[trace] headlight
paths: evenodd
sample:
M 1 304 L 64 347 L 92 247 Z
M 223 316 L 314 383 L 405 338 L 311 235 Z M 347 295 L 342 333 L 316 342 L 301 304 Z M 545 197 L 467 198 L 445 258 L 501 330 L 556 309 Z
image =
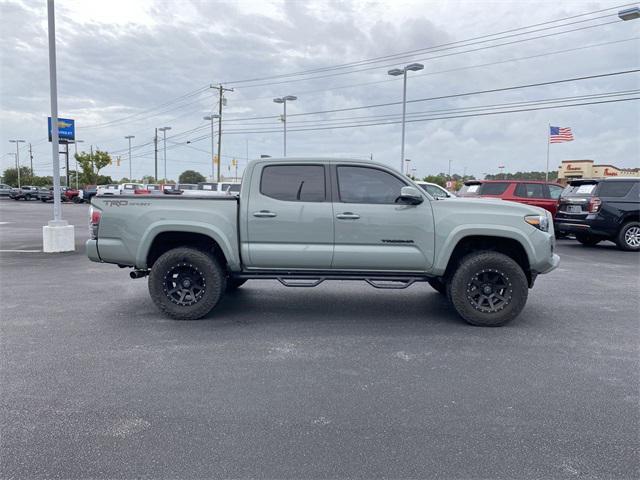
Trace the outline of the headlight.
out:
M 549 221 L 547 215 L 528 215 L 524 217 L 524 218 L 527 223 L 535 227 L 544 232 L 549 232 Z

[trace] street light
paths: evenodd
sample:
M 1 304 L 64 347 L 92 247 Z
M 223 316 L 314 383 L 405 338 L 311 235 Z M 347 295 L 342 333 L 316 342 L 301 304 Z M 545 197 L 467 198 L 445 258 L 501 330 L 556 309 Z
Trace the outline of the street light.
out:
M 216 162 L 214 160 L 214 120 L 221 117 L 217 114 L 208 115 L 203 117 L 204 120 L 209 120 L 211 123 L 211 163 L 212 161 L 211 168 L 212 173 L 211 177 L 213 183 L 214 179 L 214 167 Z M 219 164 L 218 167 L 219 169 Z
M 25 140 L 21 140 L 17 139 L 15 140 L 9 140 L 10 143 L 15 143 L 16 145 L 16 164 L 17 172 L 18 188 L 21 188 L 20 170 L 19 157 L 19 143 L 25 143 Z
M 75 156 L 74 154 L 75 164 L 75 176 L 76 190 L 78 190 L 78 165 L 77 161 L 78 149 L 77 144 L 80 143 L 84 143 L 84 140 L 79 140 L 75 139 L 74 142 Z
M 298 97 L 289 95 L 290 96 L 286 96 L 279 98 L 274 98 L 273 101 L 279 104 L 283 104 L 284 112 L 283 118 L 284 134 L 284 145 L 283 152 L 285 158 L 287 155 L 287 136 L 286 138 L 287 130 L 287 124 L 286 126 L 287 118 L 287 113 L 286 109 L 287 101 L 296 101 Z
M 166 152 L 166 131 L 171 129 L 173 127 L 167 126 L 157 129 L 163 132 L 163 149 L 164 171 L 164 180 L 166 183 L 167 179 L 167 173 Z
M 627 9 L 621 10 L 618 12 L 618 16 L 621 20 L 626 21 L 635 19 L 640 18 L 640 7 L 635 6 L 637 7 L 632 7 Z
M 418 71 L 423 69 L 425 65 L 418 63 L 412 63 L 401 69 L 397 68 L 388 71 L 388 74 L 392 76 L 398 76 L 403 75 L 403 91 L 402 114 L 402 134 L 401 147 L 400 166 L 402 171 L 404 159 L 405 139 L 406 104 L 406 97 L 407 75 L 407 71 Z
M 128 136 L 123 137 L 128 140 L 129 168 L 129 181 L 132 181 L 132 169 L 131 150 L 131 140 L 136 137 L 132 135 L 128 135 Z

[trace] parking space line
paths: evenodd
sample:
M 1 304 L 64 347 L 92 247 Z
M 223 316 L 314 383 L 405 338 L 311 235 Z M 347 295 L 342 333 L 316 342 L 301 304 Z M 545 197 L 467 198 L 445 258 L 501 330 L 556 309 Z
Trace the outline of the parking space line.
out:
M 42 250 L 0 250 L 0 253 L 38 253 L 42 252 Z

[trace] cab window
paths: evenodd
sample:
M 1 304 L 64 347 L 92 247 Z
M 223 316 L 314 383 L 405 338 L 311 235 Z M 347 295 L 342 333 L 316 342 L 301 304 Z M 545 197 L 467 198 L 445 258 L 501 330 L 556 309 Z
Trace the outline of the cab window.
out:
M 315 202 L 323 202 L 326 198 L 326 188 L 325 171 L 324 166 L 318 165 L 274 165 L 264 167 L 261 178 L 260 191 L 263 195 L 279 200 L 288 201 Z
M 374 168 L 366 167 L 344 166 L 338 166 L 337 170 L 340 201 L 346 203 L 387 204 L 393 204 L 399 196 L 402 188 L 407 185 L 395 176 L 387 172 Z
M 534 183 L 521 183 L 516 186 L 514 194 L 515 196 L 523 198 L 545 198 L 544 184 Z

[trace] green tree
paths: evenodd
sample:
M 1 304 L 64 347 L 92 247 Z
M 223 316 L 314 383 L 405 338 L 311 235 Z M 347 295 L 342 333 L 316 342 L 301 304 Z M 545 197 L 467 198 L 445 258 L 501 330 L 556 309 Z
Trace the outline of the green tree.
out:
M 531 171 L 523 172 L 519 171 L 514 173 L 505 173 L 485 175 L 485 180 L 536 180 L 545 181 L 545 171 Z M 557 171 L 550 171 L 548 177 L 551 182 L 557 180 Z
M 14 187 L 18 187 L 18 170 L 15 168 L 7 168 L 3 174 L 3 182 L 10 185 Z M 20 166 L 20 180 L 21 185 L 27 185 L 31 184 L 31 173 L 29 168 Z
M 96 150 L 93 154 L 85 152 L 84 151 L 75 155 L 75 158 L 82 169 L 81 179 L 83 184 L 101 184 L 100 179 L 105 177 L 99 175 L 99 171 L 108 165 L 112 162 L 111 158 L 107 152 Z
M 196 184 L 200 182 L 205 182 L 206 178 L 198 172 L 193 170 L 186 170 L 180 174 L 179 179 L 179 183 L 187 183 Z

